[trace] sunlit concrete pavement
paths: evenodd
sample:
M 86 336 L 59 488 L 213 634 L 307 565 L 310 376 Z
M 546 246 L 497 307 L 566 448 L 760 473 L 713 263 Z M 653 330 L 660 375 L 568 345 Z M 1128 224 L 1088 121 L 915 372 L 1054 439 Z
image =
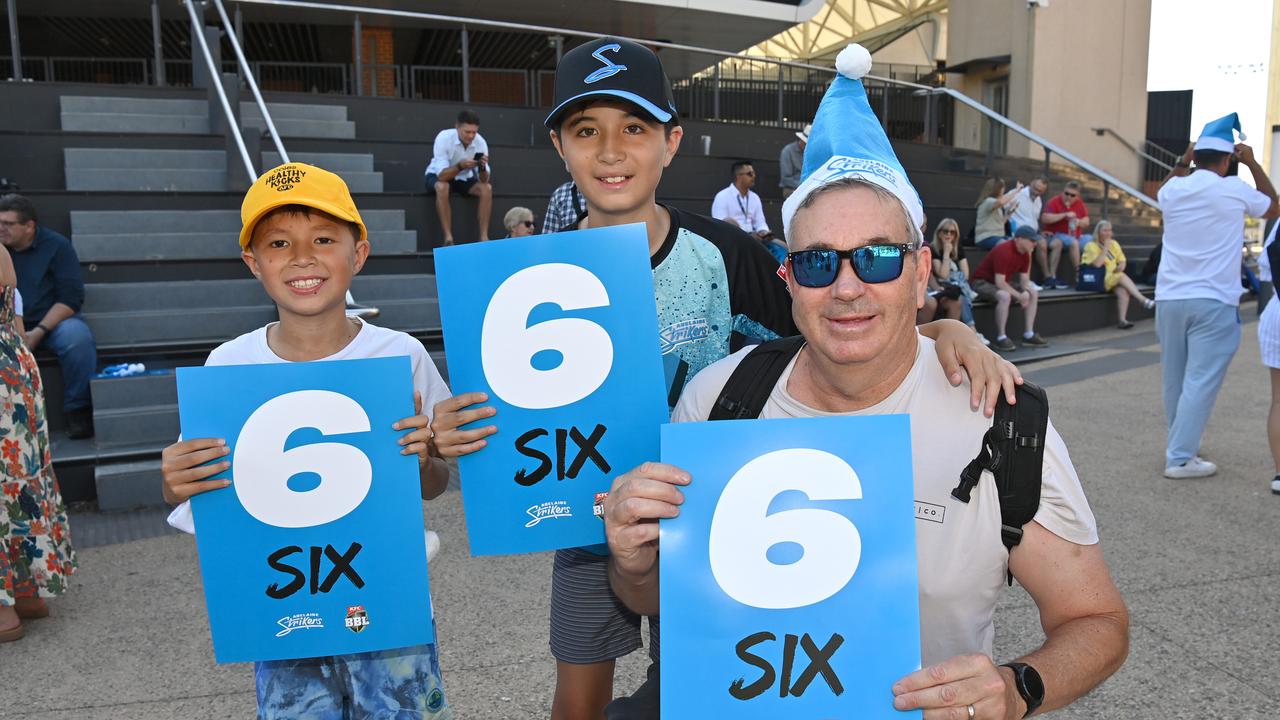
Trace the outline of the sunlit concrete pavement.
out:
M 1280 673 L 1274 672 L 1280 645 L 1280 499 L 1267 489 L 1272 469 L 1263 425 L 1270 398 L 1267 371 L 1259 362 L 1254 324 L 1248 324 L 1207 433 L 1201 454 L 1219 464 L 1220 474 L 1205 480 L 1170 481 L 1161 477 L 1164 435 L 1157 347 L 1150 320 L 1127 332 L 1108 330 L 1050 341 L 1093 345 L 1097 350 L 1024 367 L 1029 377 L 1049 387 L 1053 420 L 1067 442 L 1098 519 L 1106 555 L 1132 613 L 1132 649 L 1124 668 L 1095 692 L 1053 717 L 1080 719 L 1264 718 L 1274 716 L 1280 705 Z M 0 716 L 33 720 L 105 718 L 251 718 L 254 708 L 250 666 L 214 664 L 192 539 L 171 535 L 83 550 L 71 594 L 53 604 L 52 618 L 30 622 L 25 640 L 0 646 Z M 447 694 L 460 719 L 547 717 L 554 674 L 546 644 L 550 555 L 469 558 L 459 493 L 452 491 L 429 505 L 429 520 L 445 541 L 431 572 Z M 997 659 L 1006 660 L 1042 641 L 1031 599 L 1017 587 L 1008 590 L 997 618 Z M 621 663 L 617 692 L 629 691 L 643 674 L 643 652 Z

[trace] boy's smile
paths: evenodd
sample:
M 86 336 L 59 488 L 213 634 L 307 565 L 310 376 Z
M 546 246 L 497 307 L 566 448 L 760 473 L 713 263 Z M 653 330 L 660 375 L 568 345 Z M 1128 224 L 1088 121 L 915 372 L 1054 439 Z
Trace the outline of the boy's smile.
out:
M 245 262 L 262 282 L 267 293 L 278 305 L 281 315 L 315 316 L 345 306 L 345 295 L 353 276 L 358 273 L 367 257 L 369 247 L 367 241 L 357 241 L 348 224 L 319 211 L 309 213 L 278 211 L 261 219 L 254 230 L 250 246 L 243 255 Z

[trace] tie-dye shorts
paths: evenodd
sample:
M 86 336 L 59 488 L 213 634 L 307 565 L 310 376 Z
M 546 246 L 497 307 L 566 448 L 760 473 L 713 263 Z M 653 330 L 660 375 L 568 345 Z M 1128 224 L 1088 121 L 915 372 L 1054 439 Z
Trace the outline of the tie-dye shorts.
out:
M 259 719 L 266 720 L 305 718 L 312 720 L 451 720 L 452 713 L 443 693 L 441 674 L 435 645 L 429 644 L 393 650 L 338 656 L 255 663 L 255 680 Z

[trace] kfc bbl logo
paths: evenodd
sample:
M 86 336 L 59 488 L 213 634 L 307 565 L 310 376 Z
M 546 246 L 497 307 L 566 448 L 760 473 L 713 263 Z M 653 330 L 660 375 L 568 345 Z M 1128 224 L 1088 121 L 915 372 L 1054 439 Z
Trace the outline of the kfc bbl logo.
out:
M 347 607 L 345 622 L 345 627 L 356 633 L 362 632 L 368 625 L 369 621 L 367 613 L 362 605 Z
M 287 165 L 279 168 L 266 178 L 265 183 L 278 191 L 283 192 L 291 189 L 300 182 L 305 177 L 306 172 L 293 165 Z

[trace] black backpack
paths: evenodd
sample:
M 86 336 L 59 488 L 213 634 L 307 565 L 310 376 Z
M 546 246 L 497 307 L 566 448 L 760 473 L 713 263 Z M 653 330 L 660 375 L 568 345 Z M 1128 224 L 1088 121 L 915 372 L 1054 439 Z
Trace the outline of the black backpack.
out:
M 980 454 L 961 471 L 959 485 L 950 493 L 958 500 L 967 503 L 984 470 L 992 471 L 999 493 L 1002 522 L 1002 542 L 1010 550 L 1021 542 L 1024 525 L 1033 518 L 1039 506 L 1043 455 L 1048 419 L 1048 400 L 1042 388 L 1025 381 L 1016 391 L 1017 404 L 1010 406 L 1002 393 L 999 397 L 992 426 L 984 436 Z M 709 415 L 709 420 L 749 419 L 758 417 L 783 371 L 804 345 L 802 335 L 766 342 L 756 346 L 745 356 L 726 382 Z

